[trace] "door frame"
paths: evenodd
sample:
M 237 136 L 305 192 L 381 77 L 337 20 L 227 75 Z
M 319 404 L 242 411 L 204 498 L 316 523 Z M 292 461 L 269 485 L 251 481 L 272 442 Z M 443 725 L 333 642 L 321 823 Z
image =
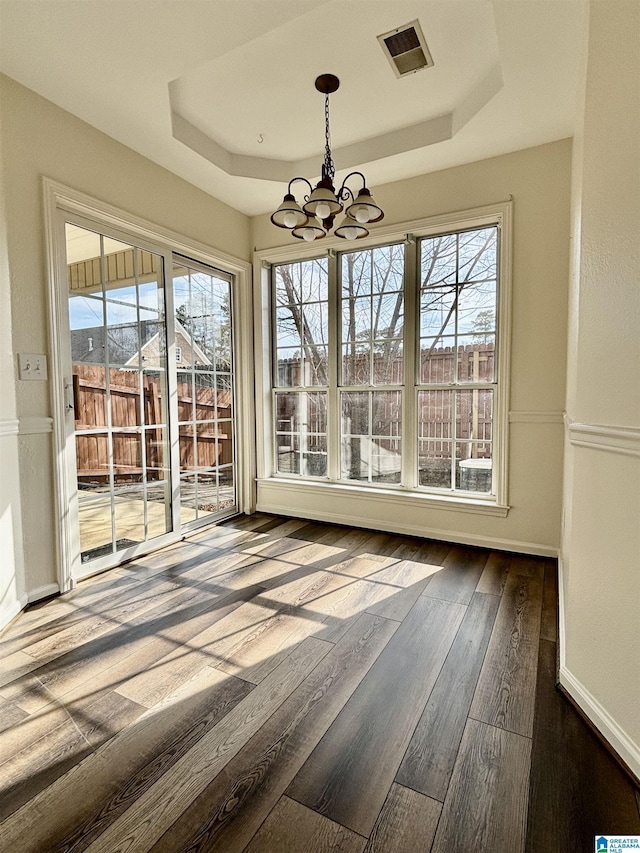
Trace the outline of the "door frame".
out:
M 233 256 L 145 220 L 45 177 L 42 181 L 48 289 L 48 315 L 51 373 L 50 379 L 53 431 L 57 566 L 60 592 L 71 590 L 77 580 L 112 567 L 96 563 L 89 572 L 82 572 L 77 514 L 74 430 L 69 425 L 71 382 L 68 367 L 71 363 L 68 329 L 68 293 L 64 224 L 67 218 L 84 220 L 84 225 L 114 235 L 118 239 L 148 246 L 165 258 L 165 285 L 169 291 L 172 271 L 171 261 L 172 253 L 177 253 L 233 275 L 233 300 L 235 307 L 234 351 L 236 394 L 236 422 L 238 507 L 241 512 L 252 512 L 255 508 L 255 404 L 254 400 L 251 265 Z M 154 540 L 150 548 L 148 542 L 126 551 L 125 560 L 184 538 L 179 528 Z M 179 476 L 172 484 L 174 504 L 174 524 L 179 484 Z M 177 453 L 177 439 L 171 435 L 172 454 Z

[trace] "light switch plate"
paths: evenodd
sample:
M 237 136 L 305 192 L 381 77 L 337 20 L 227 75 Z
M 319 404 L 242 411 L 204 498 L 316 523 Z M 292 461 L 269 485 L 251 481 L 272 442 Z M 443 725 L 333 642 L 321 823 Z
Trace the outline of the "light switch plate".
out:
M 47 380 L 47 360 L 46 355 L 42 354 L 18 354 L 19 379 L 24 380 Z

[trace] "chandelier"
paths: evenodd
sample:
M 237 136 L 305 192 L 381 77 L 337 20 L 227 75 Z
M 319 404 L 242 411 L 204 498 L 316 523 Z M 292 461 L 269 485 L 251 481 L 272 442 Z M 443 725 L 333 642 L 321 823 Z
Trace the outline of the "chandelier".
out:
M 366 184 L 366 179 L 360 171 L 348 173 L 337 193 L 333 184 L 335 169 L 331 151 L 329 121 L 329 95 L 339 88 L 340 80 L 332 74 L 324 74 L 315 79 L 315 88 L 325 95 L 325 153 L 321 179 L 314 189 L 305 177 L 293 177 L 289 183 L 283 201 L 270 218 L 274 225 L 290 230 L 294 237 L 308 241 L 324 238 L 332 230 L 335 218 L 344 211 L 345 215 L 334 232 L 335 236 L 350 240 L 366 237 L 369 233 L 367 225 L 381 220 L 385 214 L 375 202 Z M 309 195 L 304 195 L 304 203 L 301 207 L 291 190 L 293 184 L 301 181 L 309 187 Z M 346 182 L 354 176 L 361 178 L 363 185 L 356 197 Z

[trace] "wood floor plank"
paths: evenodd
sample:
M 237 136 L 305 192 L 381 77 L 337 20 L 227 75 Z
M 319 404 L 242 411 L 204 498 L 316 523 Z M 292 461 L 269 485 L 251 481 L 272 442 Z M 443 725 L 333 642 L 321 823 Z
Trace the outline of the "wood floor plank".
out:
M 300 567 L 284 561 L 262 557 L 258 555 L 249 555 L 234 551 L 224 555 L 213 563 L 211 576 L 214 582 L 227 589 L 239 590 L 245 587 L 255 585 L 263 587 L 274 586 L 295 579 L 300 571 Z
M 316 561 L 342 553 L 340 547 L 326 540 L 330 537 L 334 542 L 340 538 L 339 531 L 333 531 L 333 537 L 325 536 L 323 542 L 310 542 L 294 537 L 281 537 L 269 542 L 260 542 L 243 548 L 243 554 L 254 555 L 264 558 L 280 558 L 296 564 L 308 565 Z
M 46 603 L 37 608 L 27 610 L 1 635 L 0 646 L 3 657 L 19 650 L 25 650 L 29 645 L 52 636 L 63 627 L 83 620 L 89 615 L 108 611 L 111 606 L 111 601 L 121 593 L 126 597 L 137 584 L 133 578 L 111 578 L 109 583 L 103 580 L 100 585 L 81 585 L 70 592 Z
M 332 647 L 329 643 L 312 638 L 301 643 L 282 664 L 231 711 L 221 722 L 208 732 L 119 818 L 86 849 L 94 853 L 112 853 L 123 838 L 129 839 L 128 847 L 129 853 L 148 851 L 221 770 L 325 656 Z
M 96 748 L 135 721 L 146 711 L 145 707 L 123 697 L 113 690 L 97 698 L 76 703 L 72 715 L 74 722 L 79 730 L 92 747 Z
M 354 532 L 345 532 L 345 528 L 337 528 L 325 525 L 310 524 L 291 533 L 278 556 L 259 553 L 246 553 L 242 551 L 246 565 L 241 564 L 230 574 L 240 576 L 246 584 L 260 584 L 269 590 L 304 579 L 317 571 L 329 569 L 344 560 L 362 541 L 362 535 L 354 536 Z M 278 552 L 278 542 L 272 540 L 269 544 L 274 552 Z
M 308 612 L 316 613 L 324 619 L 328 614 L 335 619 L 340 619 L 340 607 L 333 608 L 330 602 L 350 600 L 356 617 L 366 608 L 373 613 L 397 620 L 404 618 L 426 586 L 430 577 L 438 568 L 409 560 L 400 560 L 391 556 L 380 561 L 365 557 L 356 557 L 330 569 L 320 570 L 279 586 L 260 596 L 261 601 L 267 600 L 301 606 Z M 332 592 L 342 590 L 341 594 L 332 597 Z
M 472 851 L 476 853 L 493 853 L 501 850 L 517 853 L 524 851 L 531 741 L 525 737 L 470 719 L 465 730 L 448 793 L 446 797 L 431 853 L 449 853 L 453 851 Z
M 72 850 L 82 850 L 160 778 L 253 689 L 247 683 L 208 668 L 167 702 L 141 717 L 131 726 L 107 742 L 68 773 L 44 790 L 0 827 L 0 835 L 12 849 L 20 849 L 22 853 L 67 853 Z
M 394 783 L 391 788 L 365 848 L 365 853 L 413 853 L 430 850 L 433 841 L 440 816 L 442 804 L 410 789 Z
M 208 596 L 187 588 L 183 598 L 164 602 L 88 645 L 73 651 L 38 670 L 37 675 L 54 695 L 69 701 L 105 690 L 117 689 L 139 673 L 149 674 L 163 658 L 181 648 L 207 626 L 213 626 L 240 607 L 260 590 L 256 588 L 233 592 L 226 592 L 220 596 Z M 160 685 L 160 692 L 168 692 Z
M 557 625 L 558 594 L 557 583 L 557 561 L 553 560 L 546 560 L 544 570 L 543 597 L 541 618 L 540 635 L 541 639 L 556 642 L 558 638 L 557 634 L 558 630 Z
M 349 556 L 330 566 L 326 569 L 337 575 L 349 578 L 367 578 L 382 569 L 395 564 L 398 558 L 387 556 L 380 556 L 373 554 L 366 554 L 368 555 Z
M 287 790 L 289 796 L 365 836 L 369 835 L 385 799 L 408 743 L 447 655 L 466 610 L 464 606 L 422 596 L 402 623 L 387 646 Z
M 422 715 L 409 744 L 396 778 L 397 782 L 439 801 L 444 801 L 457 755 L 460 743 L 500 601 L 495 595 L 475 593 Z
M 316 635 L 330 642 L 336 642 L 346 633 L 362 612 L 367 611 L 398 620 L 403 618 L 413 605 L 426 585 L 434 567 L 391 557 L 380 561 L 368 556 L 350 557 L 343 563 L 305 577 L 285 588 L 266 593 L 259 598 L 277 600 L 292 593 L 291 598 L 301 604 L 305 612 L 313 615 L 327 626 Z
M 457 546 L 452 548 L 442 563 L 442 569 L 432 577 L 425 594 L 431 597 L 466 605 L 469 603 L 479 581 L 489 557 L 490 552 L 475 548 Z
M 255 623 L 244 631 L 237 634 L 231 643 L 225 638 L 222 647 L 214 642 L 206 651 L 224 659 L 216 665 L 222 671 L 235 675 L 257 685 L 274 670 L 291 652 L 297 644 L 319 632 L 321 628 L 321 619 L 303 608 L 285 606 L 278 610 L 267 605 Z M 257 597 L 256 606 L 265 600 L 263 597 Z
M 18 651 L 0 659 L 0 687 L 11 683 L 26 675 L 36 669 L 41 665 L 40 661 L 23 651 Z
M 11 702 L 29 714 L 35 713 L 51 703 L 56 697 L 48 690 L 38 676 L 38 669 L 35 670 L 0 688 L 0 697 Z
M 0 736 L 3 731 L 16 727 L 24 718 L 28 716 L 28 712 L 24 710 L 14 703 L 5 699 L 0 699 Z
M 222 608 L 217 615 L 221 618 L 214 619 L 203 611 L 191 626 L 193 630 L 187 642 L 172 642 L 168 653 L 158 657 L 152 668 L 143 669 L 125 681 L 116 688 L 121 695 L 150 708 L 165 698 L 205 667 L 210 665 L 215 667 L 225 660 L 225 653 L 236 646 L 244 636 L 268 624 L 273 611 L 261 605 L 236 599 L 228 608 Z M 195 630 L 196 624 L 201 630 Z
M 92 615 L 66 627 L 61 627 L 51 636 L 30 645 L 24 649 L 43 664 L 60 656 L 71 650 L 76 650 L 87 642 L 112 630 L 127 619 L 153 607 L 155 603 L 162 601 L 164 596 L 168 600 L 174 599 L 183 592 L 178 581 L 174 579 L 167 579 L 162 582 L 150 581 L 148 585 L 137 588 L 133 591 L 125 590 L 124 600 L 112 601 L 108 613 Z M 148 594 L 149 584 L 153 584 L 153 599 Z
M 290 853 L 362 853 L 366 839 L 335 823 L 287 797 L 283 797 L 248 847 L 245 853 L 263 853 L 279 851 Z
M 502 598 L 469 715 L 475 719 L 528 737 L 532 736 L 542 595 L 542 581 L 536 578 L 510 574 Z
M 67 715 L 66 720 L 59 726 L 50 731 L 37 741 L 29 744 L 2 765 L 0 777 L 0 821 L 4 820 L 41 790 L 45 788 L 92 752 L 92 748 Z
M 532 555 L 522 554 L 511 554 L 510 574 L 516 574 L 525 577 L 534 578 L 542 581 L 544 577 L 545 564 L 547 562 L 545 558 Z
M 367 577 L 370 582 L 381 585 L 382 589 L 377 601 L 367 608 L 369 612 L 383 616 L 387 618 L 402 621 L 414 605 L 417 599 L 425 590 L 435 573 L 439 570 L 438 566 L 409 559 L 404 559 Z
M 291 572 L 291 566 L 289 563 L 290 577 L 284 574 L 278 574 L 279 567 L 276 567 L 276 573 L 271 580 L 265 582 L 265 592 L 260 595 L 261 601 L 268 601 L 271 606 L 280 607 L 287 605 L 298 607 L 308 606 L 313 610 L 313 603 L 321 600 L 330 592 L 352 583 L 353 579 L 340 573 L 324 569 L 319 570 L 312 566 L 301 566 Z M 271 564 L 278 561 L 268 560 L 267 570 L 271 570 Z
M 251 514 L 243 515 L 237 517 L 229 522 L 225 522 L 220 526 L 225 529 L 248 530 L 254 533 L 267 533 L 279 526 L 288 521 L 285 517 L 256 512 Z
M 310 559 L 314 548 L 319 552 L 325 549 L 331 549 L 335 541 L 344 535 L 342 531 L 334 529 L 325 530 L 315 539 L 310 531 L 308 536 L 303 536 L 304 526 L 288 531 L 285 536 L 278 528 L 271 534 L 265 536 L 255 537 L 252 541 L 244 542 L 241 548 L 235 549 L 248 556 L 259 556 L 263 558 L 276 558 L 281 556 L 286 559 L 288 555 L 292 555 L 300 551 L 303 555 L 307 552 Z M 305 549 L 309 549 L 308 553 Z
M 526 851 L 532 853 L 542 850 L 592 850 L 594 837 L 601 835 L 640 835 L 640 816 L 636 807 L 634 785 L 561 693 L 555 688 L 556 668 L 556 643 L 541 639 L 536 694 L 536 714 L 533 735 Z
M 112 653 L 126 648 L 142 639 L 150 639 L 161 629 L 168 629 L 173 624 L 188 616 L 189 612 L 184 609 L 189 602 L 202 610 L 208 600 L 195 589 L 175 587 L 171 594 L 155 596 L 154 591 L 157 587 L 152 584 L 145 586 L 145 593 L 150 606 L 135 609 L 126 616 L 121 615 L 119 620 L 114 620 L 110 630 L 92 638 L 87 642 L 72 648 L 65 654 L 57 657 L 47 663 L 42 662 L 36 673 L 39 679 L 48 686 L 57 696 L 64 692 L 64 685 L 58 682 L 76 678 L 76 671 L 80 669 L 84 670 L 94 662 L 103 670 L 112 663 Z M 221 590 L 217 599 L 224 599 L 229 593 L 225 590 Z
M 3 765 L 24 749 L 26 745 L 33 744 L 39 741 L 52 731 L 67 723 L 70 717 L 68 709 L 60 702 L 54 700 L 34 714 L 27 715 L 13 726 L 5 729 L 0 734 L 0 765 Z
M 193 604 L 193 592 L 187 589 L 186 607 L 172 609 L 166 602 L 135 620 L 120 633 L 117 641 L 104 637 L 94 641 L 91 648 L 93 655 L 87 659 L 80 651 L 69 653 L 61 659 L 36 671 L 44 681 L 29 674 L 29 692 L 22 694 L 21 703 L 34 711 L 17 729 L 17 739 L 10 730 L 0 735 L 0 760 L 6 760 L 16 753 L 25 739 L 33 741 L 43 737 L 50 729 L 62 724 L 70 716 L 80 726 L 87 706 L 116 691 L 123 697 L 127 685 L 140 678 L 146 686 L 144 693 L 134 688 L 126 699 L 144 698 L 151 705 L 156 704 L 209 663 L 209 657 L 201 657 L 195 662 L 196 653 L 186 662 L 185 655 L 189 648 L 182 645 L 206 625 L 213 626 L 243 604 L 246 595 L 259 589 L 231 594 L 222 602 L 200 597 Z
M 480 577 L 476 590 L 481 593 L 501 596 L 505 586 L 511 564 L 512 555 L 506 552 L 496 551 L 492 551 Z
M 218 850 L 227 853 L 240 853 L 276 804 L 290 782 L 395 632 L 398 626 L 389 620 L 364 613 L 342 641 L 336 645 L 239 753 L 221 772 L 171 827 L 154 847 L 154 853 L 180 850 L 203 851 Z

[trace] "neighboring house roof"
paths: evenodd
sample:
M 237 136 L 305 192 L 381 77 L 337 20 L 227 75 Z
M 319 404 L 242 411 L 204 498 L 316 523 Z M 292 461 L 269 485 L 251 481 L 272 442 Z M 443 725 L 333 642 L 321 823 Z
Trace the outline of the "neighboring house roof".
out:
M 192 338 L 179 321 L 175 320 L 176 344 L 181 346 L 180 337 L 190 349 L 192 354 L 200 365 L 211 365 L 211 362 L 204 352 Z M 159 335 L 159 330 L 153 337 L 144 343 L 141 351 L 144 360 L 145 349 L 149 348 Z M 126 362 L 125 366 L 134 365 L 138 363 L 138 352 L 136 351 L 129 361 Z M 189 364 L 193 362 L 188 362 L 183 359 L 183 363 Z
M 144 353 L 158 337 L 160 333 L 160 324 L 155 320 L 144 320 L 139 323 L 140 333 L 140 340 L 138 336 L 138 326 L 134 324 L 122 324 L 109 326 L 106 330 L 101 326 L 76 329 L 70 331 L 72 361 L 88 364 L 103 364 L 105 359 L 105 330 L 109 348 L 109 359 L 111 363 L 127 366 L 132 366 L 138 363 L 140 352 L 144 358 Z M 200 364 L 211 365 L 211 361 L 180 323 L 175 321 L 176 339 L 182 338 Z M 142 347 L 138 349 L 141 339 Z
M 106 329 L 102 326 L 91 327 L 71 330 L 70 334 L 72 362 L 80 361 L 84 363 L 103 364 L 105 360 L 105 345 L 107 340 L 109 347 L 109 359 L 111 363 L 126 364 L 138 351 L 140 341 L 138 337 L 138 326 L 128 323 L 110 326 Z M 143 348 L 159 331 L 159 324 L 157 320 L 146 320 L 140 322 L 139 327 Z

